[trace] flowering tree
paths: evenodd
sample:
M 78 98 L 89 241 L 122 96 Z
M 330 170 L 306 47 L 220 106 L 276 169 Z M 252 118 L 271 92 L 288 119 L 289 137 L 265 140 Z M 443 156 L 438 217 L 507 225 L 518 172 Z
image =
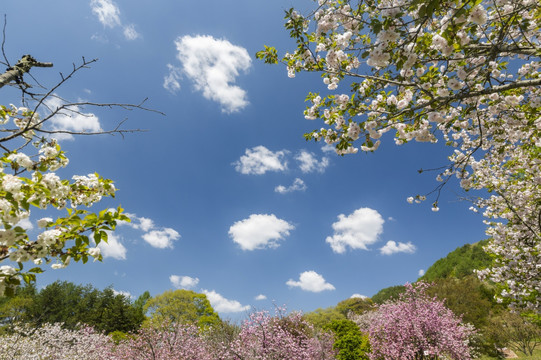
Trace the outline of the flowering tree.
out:
M 470 326 L 461 325 L 461 320 L 454 315 L 452 311 L 446 308 L 443 303 L 435 298 L 429 298 L 425 293 L 427 285 L 419 282 L 415 287 L 410 284 L 406 284 L 406 292 L 400 295 L 400 299 L 380 305 L 375 312 L 365 314 L 357 318 L 357 322 L 361 328 L 369 333 L 371 351 L 369 355 L 370 359 L 396 359 L 411 360 L 449 358 L 456 360 L 464 360 L 471 359 L 470 349 L 468 345 L 469 339 L 473 332 Z M 363 317 L 367 317 L 370 321 L 364 321 Z
M 140 360 L 167 360 L 171 359 L 188 360 L 210 360 L 215 359 L 207 349 L 207 346 L 203 337 L 199 332 L 199 328 L 194 325 L 180 323 L 172 324 L 165 322 L 159 327 L 144 327 L 128 339 L 119 343 L 109 355 L 109 359 L 114 360 L 116 359 L 121 360 L 127 359 Z
M 112 345 L 110 338 L 102 334 L 96 332 L 88 327 L 83 327 L 77 330 L 71 330 L 63 329 L 60 323 L 55 324 L 46 324 L 37 329 L 26 326 L 17 326 L 13 334 L 0 337 L 0 359 L 25 360 L 36 359 L 75 359 L 98 360 L 108 360 Z
M 263 360 L 285 359 L 292 360 L 317 360 L 334 359 L 332 335 L 325 333 L 317 334 L 311 325 L 303 319 L 301 313 L 293 313 L 286 316 L 280 315 L 285 310 L 278 308 L 276 316 L 272 317 L 265 311 L 255 312 L 243 323 L 241 331 L 236 339 L 232 342 L 227 350 L 225 359 L 238 360 L 250 360 L 254 359 Z
M 437 212 L 439 194 L 443 186 L 453 177 L 457 177 L 464 190 L 483 189 L 489 192 L 488 197 L 474 199 L 473 211 L 483 211 L 492 241 L 485 249 L 496 257 L 494 266 L 479 274 L 506 286 L 501 295 L 517 306 L 541 312 L 541 296 L 539 281 L 541 274 L 541 164 L 539 160 L 541 149 L 541 74 L 540 47 L 541 6 L 538 0 L 355 0 L 317 0 L 317 10 L 305 16 L 292 9 L 286 13 L 286 26 L 298 47 L 279 59 L 276 49 L 267 47 L 256 55 L 269 63 L 285 62 L 290 78 L 300 71 L 319 72 L 330 93 L 326 96 L 310 92 L 307 99 L 310 103 L 305 112 L 305 119 L 322 119 L 324 127 L 305 135 L 306 139 L 321 140 L 336 147 L 337 154 L 376 151 L 385 132 L 394 131 L 396 144 L 401 145 L 413 140 L 423 142 L 443 142 L 454 149 L 449 165 L 442 168 L 436 179 L 442 183 L 434 189 L 432 208 Z M 426 200 L 425 194 L 408 198 L 409 202 Z M 338 91 L 345 81 L 350 87 L 350 92 Z
M 65 267 L 73 260 L 85 263 L 89 258 L 102 259 L 98 245 L 101 241 L 107 241 L 107 231 L 114 230 L 117 221 L 129 221 L 119 206 L 115 211 L 108 209 L 94 213 L 87 209 L 105 197 L 114 197 L 116 190 L 111 180 L 102 178 L 96 173 L 83 176 L 73 176 L 71 180 L 61 178 L 54 172 L 68 164 L 68 160 L 55 137 L 65 134 L 109 134 L 129 132 L 134 130 L 121 130 L 117 128 L 110 131 L 78 132 L 46 126 L 47 122 L 59 116 L 65 122 L 74 116 L 92 116 L 82 112 L 82 106 L 117 106 L 129 109 L 137 108 L 144 109 L 140 105 L 118 104 L 100 104 L 85 102 L 69 102 L 60 98 L 55 92 L 77 72 L 94 62 L 84 60 L 80 66 L 74 66 L 72 72 L 62 77 L 59 83 L 42 93 L 31 92 L 28 84 L 24 82 L 23 76 L 34 67 L 49 67 L 53 64 L 38 62 L 29 55 L 25 55 L 12 67 L 6 58 L 2 63 L 9 66 L 7 71 L 0 75 L 0 88 L 10 84 L 22 92 L 22 106 L 0 106 L 0 147 L 4 152 L 0 157 L 0 263 L 4 263 L 0 268 L 0 295 L 12 295 L 23 278 L 27 282 L 35 280 L 36 274 L 42 272 L 41 265 L 51 263 L 53 269 Z M 51 209 L 65 210 L 65 214 L 55 219 L 44 217 L 36 223 L 42 232 L 31 238 L 20 222 L 29 219 L 32 211 Z M 25 263 L 33 264 L 30 268 L 22 269 Z M 35 150 L 30 150 L 32 144 Z

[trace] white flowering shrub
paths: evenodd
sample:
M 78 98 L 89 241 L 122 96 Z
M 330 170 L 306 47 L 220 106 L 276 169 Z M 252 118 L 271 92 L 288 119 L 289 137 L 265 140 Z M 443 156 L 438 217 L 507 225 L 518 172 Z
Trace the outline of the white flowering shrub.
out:
M 317 0 L 314 11 L 305 16 L 292 9 L 286 12 L 286 26 L 297 47 L 279 59 L 276 48 L 267 47 L 256 55 L 268 63 L 285 63 L 290 77 L 301 71 L 319 72 L 329 92 L 325 94 L 310 92 L 307 98 L 309 105 L 304 113 L 307 120 L 321 119 L 323 126 L 304 137 L 334 145 L 338 154 L 376 151 L 385 133 L 394 132 L 394 141 L 398 146 L 414 140 L 421 142 L 443 142 L 454 149 L 449 165 L 436 176 L 440 184 L 434 191 L 433 211 L 439 210 L 438 200 L 441 189 L 451 178 L 457 178 L 464 190 L 486 190 L 489 196 L 475 197 L 472 210 L 483 212 L 491 241 L 486 250 L 495 256 L 494 266 L 479 273 L 481 277 L 492 279 L 502 286 L 501 299 L 521 308 L 539 313 L 541 309 L 541 158 L 541 3 L 537 0 Z M 412 203 L 424 200 L 426 196 L 418 195 L 407 200 Z M 347 85 L 351 88 L 345 92 L 339 90 Z

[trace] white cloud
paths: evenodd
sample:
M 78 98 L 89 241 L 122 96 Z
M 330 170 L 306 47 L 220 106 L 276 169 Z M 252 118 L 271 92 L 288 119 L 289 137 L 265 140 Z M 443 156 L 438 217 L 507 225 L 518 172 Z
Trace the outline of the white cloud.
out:
M 15 226 L 19 226 L 24 229 L 26 230 L 30 230 L 34 228 L 33 224 L 32 223 L 29 218 L 24 218 L 20 220 Z
M 124 26 L 124 28 L 123 33 L 126 39 L 129 40 L 134 40 L 140 37 L 140 34 L 135 30 L 135 26 L 132 24 Z
M 211 36 L 187 36 L 179 37 L 175 42 L 178 51 L 177 58 L 181 62 L 183 71 L 194 83 L 196 89 L 202 92 L 205 98 L 218 102 L 222 106 L 222 111 L 230 113 L 241 110 L 248 105 L 246 92 L 234 84 L 241 71 L 246 72 L 251 66 L 251 59 L 246 49 L 232 44 L 224 39 L 216 39 Z
M 258 301 L 266 300 L 267 298 L 268 297 L 262 294 L 258 294 L 260 295 L 257 295 L 254 299 Z
M 326 144 L 320 149 L 325 153 L 334 153 L 336 156 L 336 147 L 330 144 Z
M 123 222 L 118 222 L 118 225 L 125 225 L 144 232 L 147 232 L 155 228 L 154 222 L 153 220 L 148 218 L 142 217 L 138 217 L 137 215 L 130 213 L 125 213 L 125 215 L 129 217 L 131 221 L 129 222 L 121 221 Z
M 121 242 L 118 236 L 111 232 L 107 232 L 108 236 L 108 242 L 101 241 L 98 245 L 104 258 L 110 257 L 119 260 L 125 260 L 126 256 L 127 250 Z
M 366 299 L 369 297 L 364 295 L 358 294 L 357 293 L 350 296 L 352 297 L 349 298 L 355 298 Z
M 221 295 L 213 290 L 211 291 L 203 290 L 203 292 L 215 310 L 220 313 L 233 313 L 245 311 L 249 310 L 251 306 L 247 305 L 243 306 L 241 303 L 235 300 L 230 300 L 225 298 Z
M 390 240 L 381 248 L 380 249 L 381 254 L 386 255 L 390 255 L 396 253 L 402 252 L 407 253 L 414 253 L 416 249 L 415 245 L 414 245 L 410 242 L 407 243 L 397 242 Z
M 113 1 L 109 0 L 91 0 L 90 4 L 93 13 L 97 16 L 99 21 L 106 27 L 113 28 L 121 25 L 120 17 L 120 13 L 119 9 Z
M 329 164 L 329 159 L 326 157 L 324 157 L 320 160 L 318 160 L 315 154 L 304 150 L 303 150 L 294 158 L 300 163 L 299 167 L 303 173 L 308 173 L 316 171 L 322 173 L 323 173 Z
M 153 247 L 161 249 L 169 248 L 173 248 L 173 242 L 179 239 L 181 236 L 177 231 L 171 228 L 162 228 L 156 227 L 154 222 L 151 218 L 139 217 L 135 214 L 131 213 L 124 214 L 129 217 L 131 221 L 127 222 L 123 221 L 118 223 L 118 225 L 128 226 L 134 229 L 144 232 L 142 238 Z
M 97 16 L 99 21 L 106 27 L 110 28 L 123 27 L 123 33 L 124 37 L 128 40 L 134 40 L 140 37 L 140 35 L 135 29 L 135 25 L 131 24 L 123 26 L 120 17 L 120 11 L 117 5 L 111 0 L 91 0 L 90 5 L 93 13 Z M 102 36 L 97 35 L 93 35 L 92 39 L 100 41 L 104 39 Z
M 79 106 L 70 106 L 62 109 L 48 120 L 47 123 L 49 127 L 47 130 L 54 131 L 64 131 L 82 133 L 102 132 L 98 117 L 92 113 L 84 113 Z M 53 112 L 66 105 L 55 93 L 54 96 L 47 99 L 45 105 Z M 55 134 L 50 135 L 58 140 L 72 140 L 74 139 L 73 135 L 66 133 L 55 133 Z
M 165 228 L 162 230 L 153 230 L 143 235 L 142 238 L 153 247 L 162 249 L 169 248 L 173 249 L 173 241 L 177 240 L 181 237 L 179 233 L 173 229 L 169 228 Z
M 289 231 L 294 229 L 295 227 L 286 221 L 278 218 L 273 214 L 253 214 L 248 218 L 234 223 L 229 230 L 229 235 L 235 243 L 239 244 L 243 250 L 251 250 L 269 248 L 275 248 L 279 246 L 278 241 L 283 240 L 285 236 L 289 236 Z
M 308 188 L 307 187 L 302 179 L 298 178 L 296 178 L 291 186 L 287 187 L 280 185 L 275 188 L 275 192 L 277 192 L 281 194 L 285 194 L 290 192 L 299 191 L 304 191 Z
M 352 249 L 359 249 L 368 250 L 367 246 L 377 242 L 379 236 L 383 231 L 383 226 L 384 220 L 380 214 L 375 210 L 368 208 L 361 208 L 356 210 L 351 214 L 347 216 L 343 214 L 339 214 L 337 222 L 333 223 L 334 235 L 326 238 L 326 242 L 329 243 L 333 251 L 337 253 L 344 253 L 348 246 Z
M 273 152 L 261 145 L 250 149 L 246 149 L 245 155 L 241 156 L 239 160 L 234 163 L 236 171 L 237 171 L 243 174 L 253 174 L 260 175 L 265 173 L 268 171 L 285 171 L 287 168 L 287 163 L 284 159 L 286 151 L 281 151 Z
M 120 290 L 118 291 L 114 289 L 113 290 L 114 295 L 121 295 L 128 298 L 133 298 L 133 295 L 128 291 L 120 291 Z
M 190 289 L 194 287 L 199 283 L 199 279 L 186 276 L 171 275 L 169 278 L 173 286 L 180 289 Z
M 319 274 L 314 271 L 306 271 L 300 274 L 299 281 L 295 281 L 291 279 L 286 282 L 287 285 L 291 287 L 298 287 L 305 291 L 315 292 L 319 292 L 327 290 L 333 290 L 336 288 L 331 284 L 326 282 L 324 278 Z
M 425 274 L 425 270 L 424 269 L 420 269 L 418 273 L 419 276 L 423 276 Z
M 163 87 L 167 90 L 172 93 L 174 93 L 178 92 L 181 88 L 179 80 L 181 79 L 181 69 L 170 64 L 166 64 L 169 72 L 164 78 Z

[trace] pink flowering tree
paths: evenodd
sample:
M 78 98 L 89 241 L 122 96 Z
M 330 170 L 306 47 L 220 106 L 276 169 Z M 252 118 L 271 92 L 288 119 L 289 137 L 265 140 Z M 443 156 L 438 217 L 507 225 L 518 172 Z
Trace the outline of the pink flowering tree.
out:
M 325 333 L 317 333 L 313 327 L 303 319 L 301 313 L 293 313 L 286 316 L 282 315 L 284 309 L 278 309 L 275 317 L 271 316 L 267 311 L 254 312 L 244 323 L 237 339 L 232 342 L 225 353 L 224 359 L 233 360 L 250 360 L 254 359 L 263 360 L 279 359 L 288 360 L 319 360 L 334 359 L 332 335 Z
M 501 284 L 503 288 L 500 297 L 523 309 L 541 312 L 541 201 L 541 121 L 538 116 L 541 111 L 541 3 L 536 0 L 314 0 L 316 9 L 305 16 L 292 9 L 286 13 L 286 26 L 297 47 L 280 58 L 276 49 L 267 47 L 256 55 L 269 63 L 285 63 L 290 78 L 303 71 L 320 73 L 324 84 L 322 92 L 310 92 L 307 98 L 308 106 L 304 113 L 306 119 L 321 121 L 317 129 L 305 135 L 307 139 L 322 141 L 334 146 L 338 154 L 376 151 L 389 132 L 394 133 L 394 141 L 398 146 L 411 141 L 443 143 L 452 148 L 448 164 L 437 171 L 437 180 L 441 182 L 430 194 L 433 211 L 437 211 L 440 191 L 451 179 L 456 178 L 464 190 L 486 190 L 473 199 L 472 210 L 483 212 L 491 242 L 485 249 L 495 256 L 495 265 L 479 274 Z M 428 194 L 408 197 L 410 203 L 425 201 Z
M 367 314 L 368 321 L 363 321 L 362 315 L 358 322 L 369 335 L 371 350 L 369 357 L 374 360 L 384 359 L 411 360 L 448 358 L 455 360 L 468 360 L 472 358 L 469 340 L 474 333 L 471 326 L 463 325 L 459 317 L 455 316 L 452 311 L 445 307 L 443 302 L 427 296 L 425 292 L 427 284 L 419 283 L 414 286 L 406 283 L 406 292 L 401 295 L 399 300 L 382 304 L 376 311 Z
M 144 327 L 127 339 L 119 343 L 109 355 L 109 359 L 114 360 L 121 360 L 125 359 L 136 360 L 211 360 L 215 359 L 208 350 L 204 337 L 202 336 L 198 327 L 194 325 L 178 323 L 174 324 L 169 324 L 165 323 L 158 327 Z

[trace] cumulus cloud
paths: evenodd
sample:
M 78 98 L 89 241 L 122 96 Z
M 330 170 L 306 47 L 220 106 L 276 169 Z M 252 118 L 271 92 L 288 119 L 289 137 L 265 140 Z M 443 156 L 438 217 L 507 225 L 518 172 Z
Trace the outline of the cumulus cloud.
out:
M 162 230 L 153 230 L 143 235 L 142 238 L 153 247 L 162 249 L 169 248 L 173 249 L 173 241 L 180 239 L 180 234 L 175 230 L 171 228 L 165 228 Z
M 104 258 L 109 258 L 107 257 L 113 258 L 119 260 L 125 260 L 126 258 L 127 249 L 124 246 L 120 241 L 120 238 L 112 232 L 107 232 L 108 236 L 107 242 L 101 241 L 98 245 Z
M 150 244 L 152 246 L 160 249 L 173 248 L 173 242 L 180 239 L 181 235 L 175 230 L 171 228 L 164 228 L 156 227 L 154 221 L 151 219 L 143 217 L 139 217 L 135 214 L 129 213 L 125 214 L 130 218 L 131 222 L 119 222 L 118 225 L 127 226 L 145 233 L 142 236 L 143 240 Z
M 196 90 L 201 91 L 204 97 L 220 104 L 223 112 L 231 113 L 239 111 L 248 105 L 247 95 L 245 90 L 234 84 L 240 72 L 246 72 L 251 66 L 251 59 L 246 49 L 232 44 L 224 39 L 217 39 L 211 36 L 197 35 L 199 36 L 187 36 L 179 37 L 175 42 L 178 53 L 177 58 L 181 62 L 183 71 L 193 82 Z
M 351 294 L 350 298 L 355 298 L 366 299 L 369 297 L 364 295 L 358 294 L 357 293 L 352 295 Z
M 149 231 L 155 227 L 154 222 L 153 220 L 148 218 L 142 217 L 138 217 L 137 215 L 130 213 L 126 213 L 126 217 L 127 216 L 130 218 L 131 222 L 125 222 L 123 221 L 118 223 L 118 225 L 126 225 L 135 229 L 140 230 L 144 232 L 148 232 Z
M 128 298 L 133 298 L 133 296 L 129 291 L 125 291 L 117 290 L 113 289 L 113 294 L 116 295 L 121 295 Z
M 266 300 L 267 298 L 268 297 L 262 294 L 258 294 L 260 295 L 257 295 L 254 299 L 258 301 Z
M 246 149 L 245 155 L 241 156 L 239 160 L 234 163 L 236 171 L 237 171 L 243 174 L 253 174 L 260 175 L 265 173 L 268 171 L 273 171 L 278 172 L 287 170 L 287 161 L 284 160 L 287 151 L 281 151 L 273 152 L 263 146 L 257 146 L 251 149 Z
M 100 132 L 102 129 L 98 117 L 92 113 L 84 113 L 80 106 L 67 106 L 55 93 L 54 95 L 56 96 L 48 98 L 45 102 L 45 104 L 52 112 L 59 111 L 47 121 L 48 130 L 58 132 L 50 136 L 52 136 L 58 140 L 72 140 L 75 138 L 69 132 L 85 133 Z
M 397 242 L 390 240 L 381 248 L 380 249 L 381 254 L 386 255 L 390 255 L 396 253 L 404 252 L 405 253 L 414 253 L 416 249 L 415 245 L 414 245 L 410 242 L 407 243 Z
M 334 153 L 336 156 L 336 147 L 330 144 L 326 144 L 322 146 L 321 150 L 325 153 Z
M 275 248 L 279 246 L 279 241 L 284 239 L 285 236 L 289 236 L 291 230 L 296 227 L 284 220 L 278 218 L 273 214 L 252 214 L 249 218 L 235 222 L 229 229 L 229 235 L 235 243 L 239 244 L 243 250 L 250 250 L 269 248 Z
M 418 272 L 419 277 L 420 276 L 423 276 L 425 274 L 425 270 L 424 269 L 420 269 Z
M 199 279 L 198 278 L 194 278 L 187 276 L 172 275 L 168 278 L 173 286 L 180 289 L 189 289 L 193 288 L 199 283 Z
M 117 6 L 113 1 L 109 0 L 91 0 L 90 5 L 93 13 L 97 16 L 99 21 L 106 27 L 113 28 L 121 25 L 119 8 Z
M 329 243 L 333 251 L 337 253 L 344 253 L 348 246 L 352 249 L 358 249 L 367 250 L 368 246 L 378 241 L 380 235 L 383 231 L 383 226 L 384 220 L 380 214 L 375 210 L 368 208 L 361 208 L 356 210 L 351 214 L 347 216 L 341 213 L 338 217 L 338 221 L 332 224 L 334 235 L 326 237 L 326 242 Z
M 213 290 L 212 291 L 204 290 L 203 291 L 212 306 L 217 312 L 222 313 L 235 313 L 249 310 L 251 306 L 247 305 L 243 306 L 241 303 L 235 300 L 230 300 L 225 298 L 221 295 Z
M 290 192 L 299 191 L 304 191 L 308 188 L 307 187 L 302 179 L 298 178 L 296 178 L 293 183 L 293 184 L 288 187 L 282 186 L 284 185 L 279 185 L 275 188 L 275 192 L 277 192 L 281 194 L 285 194 Z
M 300 274 L 299 281 L 294 281 L 292 278 L 285 283 L 290 287 L 298 287 L 305 291 L 314 292 L 319 292 L 327 290 L 335 290 L 335 287 L 331 284 L 326 282 L 324 278 L 319 274 L 314 271 L 306 271 Z
M 180 85 L 181 75 L 181 69 L 170 64 L 167 64 L 168 72 L 168 73 L 164 78 L 163 87 L 168 91 L 172 93 L 175 93 L 179 91 L 181 87 Z
M 133 24 L 129 24 L 131 25 L 124 26 L 123 34 L 127 40 L 134 40 L 140 37 L 140 34 L 135 30 L 135 26 Z
M 314 153 L 303 150 L 294 158 L 300 163 L 299 167 L 303 173 L 308 173 L 316 171 L 322 174 L 329 165 L 329 159 L 326 157 L 324 157 L 319 161 Z
M 135 25 L 131 24 L 123 26 L 120 17 L 120 11 L 117 5 L 111 0 L 90 0 L 90 6 L 94 15 L 96 15 L 101 24 L 106 27 L 112 29 L 118 27 L 123 27 L 123 33 L 124 37 L 128 40 L 134 40 L 140 37 L 139 33 L 135 29 Z M 98 40 L 103 39 L 99 36 L 95 35 L 91 38 Z

